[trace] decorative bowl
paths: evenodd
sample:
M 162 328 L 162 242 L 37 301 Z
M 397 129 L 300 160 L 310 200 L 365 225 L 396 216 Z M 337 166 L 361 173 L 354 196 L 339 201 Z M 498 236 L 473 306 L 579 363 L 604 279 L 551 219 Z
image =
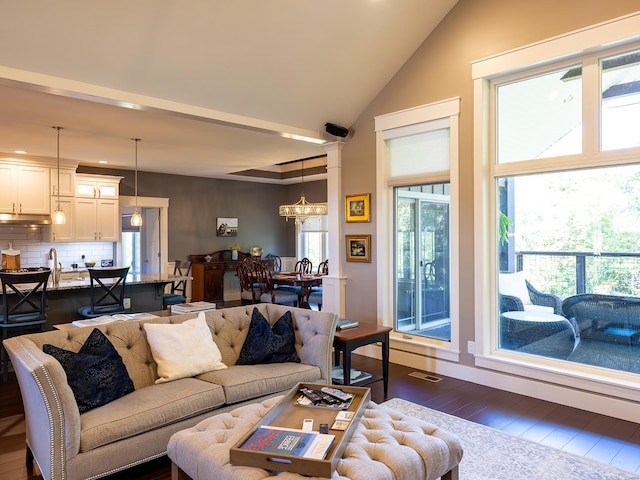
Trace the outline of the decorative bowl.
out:
M 96 263 L 95 261 L 93 262 L 85 262 L 85 267 L 90 268 L 91 268 L 95 267 Z

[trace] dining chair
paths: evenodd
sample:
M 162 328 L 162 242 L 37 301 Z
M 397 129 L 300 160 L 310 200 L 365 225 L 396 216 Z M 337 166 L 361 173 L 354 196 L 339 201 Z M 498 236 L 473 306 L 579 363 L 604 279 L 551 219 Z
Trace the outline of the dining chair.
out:
M 271 271 L 263 265 L 256 271 L 257 280 L 260 290 L 260 302 L 263 303 L 290 304 L 296 308 L 298 305 L 298 293 L 292 291 L 287 289 L 275 287 Z
M 311 261 L 307 258 L 306 257 L 296 262 L 294 270 L 299 273 L 306 274 L 311 274 L 313 270 L 313 265 Z
M 251 263 L 243 261 L 237 263 L 236 272 L 240 284 L 241 292 L 241 303 L 242 305 L 259 303 L 260 291 L 259 285 L 255 274 L 255 270 L 251 268 Z
M 88 269 L 90 280 L 90 305 L 79 307 L 78 314 L 85 318 L 93 318 L 105 315 L 109 315 L 125 313 L 124 300 L 126 278 L 130 267 L 118 268 Z
M 267 260 L 272 260 L 273 262 L 273 269 L 274 273 L 280 273 L 282 269 L 282 261 L 280 256 L 273 254 L 270 253 L 265 256 L 266 261 Z
M 45 269 L 35 272 L 0 272 L 0 277 L 2 284 L 2 316 L 0 320 L 0 327 L 2 331 L 2 341 L 8 338 L 10 331 L 27 330 L 42 331 L 47 320 L 46 311 L 46 290 L 51 270 Z M 8 356 L 3 344 L 0 354 L 2 358 L 3 378 L 4 383 L 8 378 Z
M 310 292 L 307 298 L 307 303 L 314 304 L 318 306 L 318 310 L 322 310 L 323 294 L 323 287 L 313 287 Z M 321 262 L 318 266 L 317 274 L 321 274 L 326 275 L 329 273 L 328 263 L 328 259 Z
M 313 267 L 313 263 L 306 257 L 296 262 L 294 269 L 294 271 L 298 273 L 307 275 L 312 273 Z M 282 286 L 280 288 L 294 292 L 300 296 L 301 288 L 296 286 Z
M 186 291 L 188 278 L 184 278 L 184 279 L 172 282 L 171 291 L 168 293 L 163 294 L 163 310 L 167 309 L 169 305 L 174 305 L 184 303 L 187 301 Z M 191 269 L 191 261 L 184 261 L 176 260 L 174 263 L 174 275 L 188 277 Z

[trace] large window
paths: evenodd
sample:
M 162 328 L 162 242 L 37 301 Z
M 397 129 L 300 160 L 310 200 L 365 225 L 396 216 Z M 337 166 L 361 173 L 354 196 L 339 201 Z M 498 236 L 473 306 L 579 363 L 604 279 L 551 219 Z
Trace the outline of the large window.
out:
M 488 148 L 484 150 L 480 133 L 476 137 L 477 152 L 486 152 L 486 168 L 479 166 L 476 185 L 486 184 L 490 193 L 484 200 L 481 188 L 476 198 L 487 207 L 489 223 L 477 216 L 480 225 L 489 225 L 485 253 L 493 261 L 485 265 L 494 272 L 478 273 L 475 281 L 494 289 L 490 306 L 482 296 L 477 296 L 482 349 L 478 365 L 500 368 L 491 358 L 531 363 L 543 371 L 553 364 L 554 372 L 575 371 L 574 364 L 588 365 L 587 372 L 613 380 L 602 368 L 620 375 L 640 374 L 640 314 L 640 231 L 640 131 L 640 47 L 632 45 L 581 56 L 566 55 L 555 64 L 542 61 L 545 52 L 556 58 L 563 57 L 550 45 L 537 45 L 527 54 L 540 61 L 537 67 L 504 68 L 507 63 L 520 61 L 528 55 L 504 54 L 500 67 L 511 73 L 500 76 L 497 71 L 486 77 L 476 76 L 477 91 L 487 92 Z M 479 62 L 479 71 L 498 65 Z M 556 48 L 566 47 L 559 39 Z M 519 368 L 506 367 L 513 373 Z M 484 100 L 477 96 L 479 106 Z

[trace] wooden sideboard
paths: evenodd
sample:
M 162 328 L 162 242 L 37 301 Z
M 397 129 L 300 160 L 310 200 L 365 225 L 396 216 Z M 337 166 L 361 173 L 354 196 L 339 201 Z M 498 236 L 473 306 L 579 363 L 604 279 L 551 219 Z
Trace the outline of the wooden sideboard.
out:
M 193 254 L 188 257 L 192 264 L 191 270 L 192 282 L 192 292 L 191 296 L 193 301 L 208 301 L 213 302 L 220 301 L 224 301 L 224 276 L 226 272 L 235 272 L 238 262 L 246 258 L 251 258 L 250 253 L 238 252 L 238 260 L 232 260 L 232 250 L 222 250 L 204 254 Z M 259 261 L 267 264 L 273 270 L 273 260 L 267 259 L 263 259 Z

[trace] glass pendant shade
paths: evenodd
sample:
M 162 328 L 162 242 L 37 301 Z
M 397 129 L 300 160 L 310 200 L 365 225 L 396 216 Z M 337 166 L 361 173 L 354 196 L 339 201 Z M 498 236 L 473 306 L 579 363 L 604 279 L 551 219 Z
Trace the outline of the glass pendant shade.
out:
M 53 222 L 53 223 L 57 225 L 61 225 L 66 223 L 66 216 L 64 212 L 61 208 L 59 204 L 58 205 L 52 216 Z
M 131 218 L 131 225 L 137 227 L 142 225 L 142 217 L 137 207 L 136 207 L 133 214 Z

